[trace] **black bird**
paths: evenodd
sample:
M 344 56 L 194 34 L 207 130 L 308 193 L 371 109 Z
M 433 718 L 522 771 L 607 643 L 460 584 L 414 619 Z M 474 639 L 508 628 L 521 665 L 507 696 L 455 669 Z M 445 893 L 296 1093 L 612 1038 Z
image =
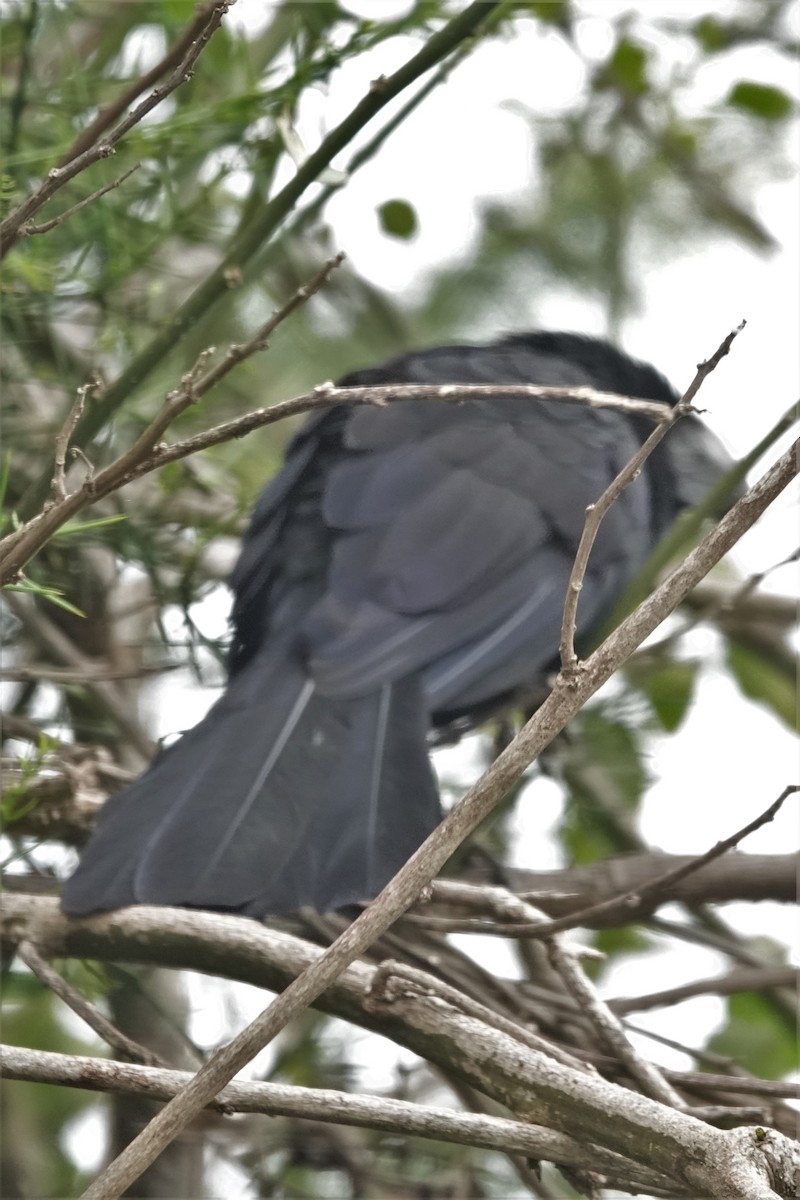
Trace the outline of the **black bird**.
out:
M 555 665 L 565 588 L 589 502 L 594 501 L 651 430 L 651 421 L 615 411 L 501 396 L 456 404 L 424 399 L 379 407 L 335 408 L 307 421 L 289 447 L 285 465 L 258 501 L 232 581 L 234 633 L 227 690 L 202 721 L 157 758 L 141 778 L 109 801 L 61 901 L 66 913 L 80 914 L 139 902 L 235 911 L 255 917 L 313 906 L 323 912 L 373 898 L 440 820 L 438 791 L 426 749 L 429 730 L 475 720 L 541 686 Z M 586 385 L 635 397 L 674 403 L 676 393 L 655 369 L 632 360 L 605 342 L 563 333 L 528 333 L 483 346 L 456 345 L 412 353 L 344 377 L 343 386 L 403 383 Z M 697 502 L 730 463 L 718 442 L 695 418 L 678 423 L 603 522 L 580 595 L 579 635 L 589 639 L 680 509 Z

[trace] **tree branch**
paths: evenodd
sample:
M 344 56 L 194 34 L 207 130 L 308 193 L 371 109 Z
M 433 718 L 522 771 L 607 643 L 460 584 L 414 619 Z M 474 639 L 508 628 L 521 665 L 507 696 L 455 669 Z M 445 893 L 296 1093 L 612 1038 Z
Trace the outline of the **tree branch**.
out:
M 774 1200 L 775 1193 L 766 1187 L 763 1167 L 742 1165 L 743 1152 L 729 1132 L 713 1128 L 619 1086 L 567 1066 L 501 1030 L 489 1026 L 439 997 L 436 980 L 430 979 L 433 995 L 419 987 L 398 989 L 379 1017 L 371 1005 L 377 969 L 360 962 L 351 964 L 320 1000 L 322 1009 L 383 1033 L 464 1079 L 526 1120 L 554 1128 L 585 1143 L 596 1143 L 668 1176 L 676 1186 L 691 1194 L 738 1200 Z M 249 920 L 217 914 L 142 906 L 84 919 L 66 918 L 51 899 L 6 895 L 0 898 L 0 932 L 13 943 L 26 936 L 34 939 L 42 954 L 168 963 L 176 969 L 192 969 L 239 978 L 262 987 L 280 988 L 287 978 L 323 961 L 327 953 L 307 942 Z M 783 1140 L 768 1132 L 769 1145 L 783 1146 Z
M 248 1112 L 313 1120 L 426 1138 L 511 1153 L 605 1174 L 608 1186 L 642 1189 L 674 1189 L 669 1178 L 615 1153 L 542 1127 L 493 1116 L 454 1111 L 387 1098 L 368 1097 L 339 1091 L 266 1083 L 230 1083 L 218 1097 L 227 1112 Z M 177 1094 L 192 1077 L 188 1072 L 162 1069 L 84 1057 L 0 1045 L 0 1069 L 5 1079 L 31 1081 L 100 1091 L 125 1092 L 166 1100 Z
M 675 423 L 692 411 L 692 403 L 704 381 L 728 352 L 735 338 L 745 325 L 745 321 L 727 335 L 710 359 L 699 364 L 694 378 L 683 396 L 669 412 L 595 502 L 587 507 L 584 526 L 571 570 L 565 598 L 560 641 L 561 672 L 575 672 L 579 665 L 574 645 L 579 597 L 592 549 L 604 517 L 617 501 L 622 493 L 639 475 L 644 464 Z
M 104 195 L 120 186 L 142 165 L 137 163 L 113 181 L 101 187 L 52 219 L 37 225 L 29 221 L 23 225 L 20 231 L 20 236 L 33 236 L 45 234 L 64 223 L 73 215 L 91 204 Z
M 788 965 L 769 968 L 748 968 L 738 969 L 719 976 L 696 980 L 686 984 L 634 997 L 608 1000 L 608 1006 L 613 1012 L 622 1015 L 632 1012 L 648 1011 L 656 1008 L 670 1006 L 698 995 L 714 995 L 725 996 L 747 991 L 762 991 L 769 988 L 796 988 L 800 980 L 800 969 Z M 796 1093 L 800 1097 L 800 1086 L 788 1085 Z
M 239 364 L 268 346 L 268 338 L 283 321 L 324 286 L 332 271 L 341 264 L 345 256 L 340 253 L 327 261 L 320 270 L 262 325 L 253 337 L 243 345 L 231 345 L 223 361 L 203 374 L 203 369 L 214 348 L 203 350 L 194 366 L 182 378 L 179 387 L 168 393 L 160 411 L 128 450 L 98 474 L 90 473 L 79 488 L 68 494 L 65 489 L 64 470 L 68 442 L 83 411 L 87 391 L 96 385 L 84 385 L 56 439 L 55 472 L 52 482 L 57 499 L 45 505 L 39 514 L 0 541 L 0 586 L 16 580 L 25 565 L 53 536 L 69 520 L 83 510 L 159 465 L 157 444 L 166 430 L 182 412 L 195 403 Z
M 382 406 L 391 402 L 431 399 L 457 404 L 469 399 L 498 399 L 511 396 L 584 405 L 638 414 L 658 421 L 663 417 L 665 406 L 654 402 L 624 397 L 587 388 L 561 388 L 530 385 L 393 385 L 341 388 L 326 383 L 304 395 L 238 417 L 172 445 L 156 444 L 171 423 L 242 361 L 267 347 L 267 338 L 287 315 L 321 288 L 330 273 L 344 259 L 341 254 L 332 259 L 242 346 L 231 345 L 223 362 L 198 378 L 198 363 L 182 380 L 180 386 L 166 396 L 163 407 L 131 447 L 101 472 L 86 479 L 82 486 L 46 505 L 40 513 L 0 541 L 0 586 L 15 581 L 26 564 L 67 521 L 109 494 L 163 466 L 289 417 L 346 404 Z M 75 405 L 63 428 L 72 434 Z
M 24 939 L 18 944 L 17 951 L 22 960 L 39 980 L 54 993 L 114 1050 L 127 1056 L 132 1062 L 151 1067 L 158 1067 L 164 1065 L 154 1053 L 131 1039 L 119 1030 L 92 1004 L 75 988 L 71 985 L 41 956 L 33 943 L 28 939 Z
M 609 898 L 563 917 L 532 926 L 526 931 L 528 937 L 547 937 L 555 933 L 594 921 L 598 918 L 626 906 L 638 907 L 658 899 L 669 888 L 725 854 L 752 833 L 772 821 L 788 796 L 800 792 L 800 785 L 788 785 L 777 798 L 756 818 L 730 836 L 718 842 L 708 851 L 644 883 L 639 887 Z

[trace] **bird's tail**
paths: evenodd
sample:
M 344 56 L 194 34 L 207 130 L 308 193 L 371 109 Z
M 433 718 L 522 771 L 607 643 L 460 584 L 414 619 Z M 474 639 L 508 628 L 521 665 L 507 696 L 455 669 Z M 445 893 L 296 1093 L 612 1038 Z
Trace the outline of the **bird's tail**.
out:
M 159 756 L 143 776 L 108 802 L 77 869 L 64 888 L 61 905 L 67 913 L 80 914 L 138 903 L 166 904 L 238 911 L 253 916 L 291 912 L 307 904 L 323 912 L 372 898 L 433 829 L 439 818 L 438 793 L 426 749 L 427 716 L 418 679 L 402 679 L 366 696 L 343 700 L 320 695 L 298 661 L 287 652 L 268 647 L 232 678 L 225 694 L 197 726 Z

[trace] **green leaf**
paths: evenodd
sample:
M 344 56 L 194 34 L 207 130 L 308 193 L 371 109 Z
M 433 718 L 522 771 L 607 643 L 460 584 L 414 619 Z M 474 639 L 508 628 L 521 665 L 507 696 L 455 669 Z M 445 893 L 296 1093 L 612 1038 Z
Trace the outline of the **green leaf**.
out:
M 798 717 L 796 681 L 792 672 L 787 670 L 780 662 L 730 636 L 727 641 L 727 662 L 733 676 L 744 695 L 757 702 L 765 705 L 785 724 L 792 730 L 798 729 Z
M 728 105 L 742 110 L 761 119 L 773 121 L 787 119 L 793 112 L 795 107 L 793 99 L 785 92 L 773 86 L 761 84 L 752 81 L 742 80 L 733 87 L 727 98 Z
M 710 15 L 703 15 L 692 28 L 692 34 L 706 53 L 711 54 L 725 50 L 731 44 L 731 38 L 729 26 Z
M 383 231 L 391 236 L 404 240 L 408 240 L 417 232 L 418 222 L 415 210 L 406 200 L 394 199 L 385 202 L 379 207 L 378 212 L 380 224 Z
M 767 997 L 755 992 L 746 992 L 731 996 L 727 1002 L 728 1020 L 723 1028 L 712 1037 L 707 1049 L 733 1059 L 747 1070 L 758 1076 L 768 1078 L 779 1078 L 800 1066 L 800 1054 L 794 1032 Z
M 644 656 L 641 662 L 633 659 L 626 670 L 626 675 L 634 686 L 648 699 L 655 717 L 666 732 L 673 732 L 679 728 L 685 717 L 693 698 L 698 671 L 698 664 L 690 661 L 679 662 L 663 661 L 655 666 Z
M 7 585 L 6 590 L 14 592 L 33 594 L 79 617 L 85 618 L 86 614 L 64 598 L 61 589 L 36 583 L 31 580 L 25 580 L 19 584 Z
M 117 514 L 112 516 L 93 519 L 86 521 L 67 521 L 54 535 L 54 539 L 83 534 L 90 531 L 118 524 L 119 522 L 127 520 L 127 514 Z
M 573 15 L 572 6 L 569 0 L 528 0 L 528 5 L 538 20 L 544 23 L 554 25 L 564 30 L 568 30 L 572 27 Z
M 597 80 L 598 86 L 604 89 L 613 88 L 634 96 L 640 96 L 649 91 L 649 82 L 647 76 L 648 52 L 639 44 L 624 37 L 616 46 L 612 55 L 601 72 Z
M 584 863 L 636 848 L 637 842 L 632 826 L 640 801 L 649 780 L 637 730 L 611 715 L 606 706 L 597 705 L 583 711 L 570 725 L 570 740 L 559 748 L 559 765 L 570 793 L 560 836 L 574 863 Z

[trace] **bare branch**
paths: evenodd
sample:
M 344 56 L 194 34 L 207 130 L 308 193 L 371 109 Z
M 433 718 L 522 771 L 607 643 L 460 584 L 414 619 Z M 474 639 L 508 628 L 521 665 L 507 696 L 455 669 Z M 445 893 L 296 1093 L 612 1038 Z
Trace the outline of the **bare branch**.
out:
M 605 1046 L 622 1062 L 646 1094 L 666 1105 L 682 1111 L 687 1107 L 679 1093 L 667 1082 L 657 1067 L 639 1055 L 630 1042 L 620 1021 L 601 999 L 578 963 L 576 955 L 580 948 L 570 947 L 559 937 L 549 937 L 546 941 L 546 949 L 550 963 L 564 981 L 570 993 L 597 1030 Z
M 745 968 L 732 971 L 720 976 L 696 980 L 683 985 L 631 998 L 612 999 L 608 1003 L 609 1009 L 618 1014 L 646 1011 L 675 1004 L 698 995 L 715 995 L 724 996 L 746 991 L 762 991 L 774 987 L 796 988 L 800 979 L 800 969 L 788 965 L 769 968 Z M 800 1092 L 800 1087 L 794 1084 L 794 1091 Z
M 7 592 L 4 600 L 40 645 L 46 648 L 59 661 L 83 675 L 87 686 L 97 695 L 145 761 L 151 757 L 155 747 L 144 731 L 134 709 L 114 682 L 91 678 L 92 663 L 54 623 L 28 597 Z
M 484 1022 L 488 1026 L 496 1029 L 576 1070 L 591 1071 L 587 1064 L 517 1022 L 512 1021 L 475 1000 L 464 992 L 423 971 L 400 961 L 385 959 L 378 965 L 370 987 L 367 1006 L 370 1013 L 390 1011 L 399 994 L 414 992 L 427 996 L 434 996 L 457 1010 Z
M 32 941 L 26 938 L 19 943 L 17 951 L 21 959 L 41 982 L 58 996 L 102 1038 L 113 1050 L 124 1055 L 133 1062 L 152 1067 L 165 1066 L 156 1054 L 131 1039 L 119 1030 L 89 1001 L 42 958 Z
M 785 1080 L 777 1081 L 762 1079 L 745 1075 L 734 1076 L 695 1072 L 685 1072 L 667 1071 L 668 1076 L 674 1081 L 688 1088 L 735 1093 L 750 1093 L 777 1098 L 800 1099 L 800 1084 Z
M 718 842 L 708 851 L 627 892 L 607 899 L 561 918 L 545 922 L 529 929 L 528 935 L 535 937 L 548 937 L 555 933 L 590 922 L 617 909 L 623 909 L 627 905 L 638 907 L 665 894 L 666 890 L 676 883 L 704 867 L 736 846 L 752 833 L 772 821 L 788 796 L 800 792 L 800 785 L 788 785 L 774 802 L 755 819 L 729 837 Z
M 66 461 L 70 438 L 84 410 L 87 396 L 100 387 L 99 381 L 94 380 L 78 388 L 77 396 L 63 425 L 55 440 L 55 466 L 52 485 L 56 500 L 64 500 L 67 495 L 65 480 Z
M 530 1120 L 559 1130 L 585 1144 L 596 1143 L 670 1177 L 675 1187 L 692 1194 L 738 1200 L 776 1200 L 766 1183 L 765 1167 L 753 1167 L 743 1176 L 742 1154 L 731 1135 L 583 1071 L 576 1071 L 472 1017 L 435 995 L 400 987 L 388 1015 L 380 1020 L 370 1013 L 368 1000 L 377 969 L 360 962 L 351 964 L 324 995 L 321 1008 L 390 1035 L 427 1058 L 457 1072 L 471 1084 Z M 66 918 L 52 899 L 7 895 L 0 898 L 1 933 L 12 942 L 34 935 L 43 953 L 169 963 L 174 967 L 231 975 L 265 987 L 279 987 L 284 979 L 324 960 L 327 952 L 307 942 L 252 921 L 218 914 L 142 906 L 84 919 Z
M 474 399 L 496 400 L 509 397 L 536 400 L 549 400 L 598 408 L 607 408 L 629 414 L 634 413 L 659 422 L 670 409 L 662 403 L 602 392 L 588 387 L 573 388 L 536 385 L 459 384 L 445 385 L 401 384 L 350 387 L 338 387 L 326 382 L 311 392 L 244 415 L 164 449 L 149 470 L 211 446 L 242 437 L 254 430 L 287 418 L 341 405 L 381 406 L 394 402 L 432 399 L 455 404 Z
M 28 221 L 19 231 L 19 236 L 32 236 L 44 234 L 64 223 L 73 215 L 109 192 L 116 189 L 130 177 L 142 165 L 137 163 L 123 174 L 110 183 L 103 186 L 94 192 L 49 221 L 37 225 Z
M 231 1082 L 219 1096 L 227 1111 L 281 1115 L 384 1131 L 521 1154 L 534 1158 L 605 1174 L 609 1184 L 637 1185 L 637 1189 L 666 1188 L 676 1194 L 669 1178 L 607 1150 L 542 1127 L 503 1118 L 431 1107 L 388 1098 L 369 1097 L 337 1091 L 276 1084 Z M 98 1059 L 0 1045 L 0 1069 L 7 1080 L 26 1080 L 102 1091 L 127 1092 L 167 1100 L 177 1094 L 192 1077 L 188 1072 L 156 1069 Z
M 50 505 L 0 542 L 0 586 L 15 581 L 26 564 L 67 520 L 105 496 L 163 466 L 219 444 L 245 436 L 252 431 L 289 417 L 342 405 L 384 405 L 391 402 L 434 399 L 457 404 L 469 399 L 497 399 L 510 396 L 610 408 L 660 421 L 667 407 L 658 403 L 599 392 L 589 388 L 560 388 L 531 385 L 384 385 L 369 387 L 338 388 L 326 383 L 307 394 L 246 414 L 170 446 L 156 444 L 169 425 L 184 411 L 244 359 L 266 347 L 266 340 L 280 322 L 323 285 L 330 271 L 342 261 L 343 255 L 336 255 L 305 285 L 243 346 L 231 346 L 223 362 L 197 380 L 194 368 L 167 397 L 163 408 L 128 451 L 56 505 Z
M 100 107 L 92 121 L 78 136 L 73 144 L 59 161 L 58 166 L 63 167 L 86 151 L 129 107 L 144 91 L 153 86 L 169 71 L 174 69 L 183 61 L 197 39 L 203 34 L 215 7 L 215 0 L 208 0 L 196 7 L 193 19 L 182 32 L 160 61 L 150 70 L 132 82 L 130 86 L 114 100 Z
M 644 464 L 675 423 L 692 411 L 692 402 L 705 379 L 728 352 L 735 338 L 745 325 L 744 320 L 738 327 L 727 335 L 710 359 L 698 365 L 694 379 L 680 400 L 650 435 L 595 503 L 587 508 L 584 526 L 569 578 L 564 607 L 560 644 L 561 669 L 565 672 L 578 670 L 578 660 L 574 645 L 579 597 L 592 549 L 603 519 L 622 493 L 639 475 Z
M 344 255 L 339 253 L 324 264 L 322 268 L 267 320 L 246 344 L 231 346 L 224 360 L 216 367 L 202 374 L 206 362 L 213 352 L 213 347 L 202 351 L 192 368 L 183 377 L 179 386 L 168 394 L 160 411 L 129 449 L 98 474 L 90 473 L 81 486 L 68 495 L 64 482 L 64 466 L 67 444 L 80 417 L 88 390 L 96 385 L 86 385 L 79 390 L 79 395 L 56 442 L 56 469 L 53 484 L 57 497 L 56 501 L 45 506 L 40 513 L 0 542 L 0 585 L 15 581 L 25 565 L 69 519 L 98 500 L 153 469 L 163 461 L 154 451 L 160 438 L 177 417 L 219 382 L 238 364 L 267 347 L 269 335 L 293 312 L 324 286 L 332 271 L 342 263 Z
M 97 404 L 88 409 L 78 431 L 78 441 L 84 446 L 111 417 L 130 394 L 174 348 L 187 331 L 209 312 L 216 301 L 229 292 L 231 271 L 244 278 L 259 260 L 259 251 L 269 240 L 308 188 L 374 116 L 422 75 L 452 55 L 467 42 L 477 43 L 480 31 L 501 18 L 503 9 L 498 0 L 473 0 L 426 40 L 420 49 L 391 76 L 383 77 L 372 86 L 340 123 L 332 129 L 281 190 L 264 204 L 233 239 L 225 257 L 110 386 Z M 20 503 L 21 512 L 28 512 L 39 506 L 45 494 L 47 481 L 39 478 Z

